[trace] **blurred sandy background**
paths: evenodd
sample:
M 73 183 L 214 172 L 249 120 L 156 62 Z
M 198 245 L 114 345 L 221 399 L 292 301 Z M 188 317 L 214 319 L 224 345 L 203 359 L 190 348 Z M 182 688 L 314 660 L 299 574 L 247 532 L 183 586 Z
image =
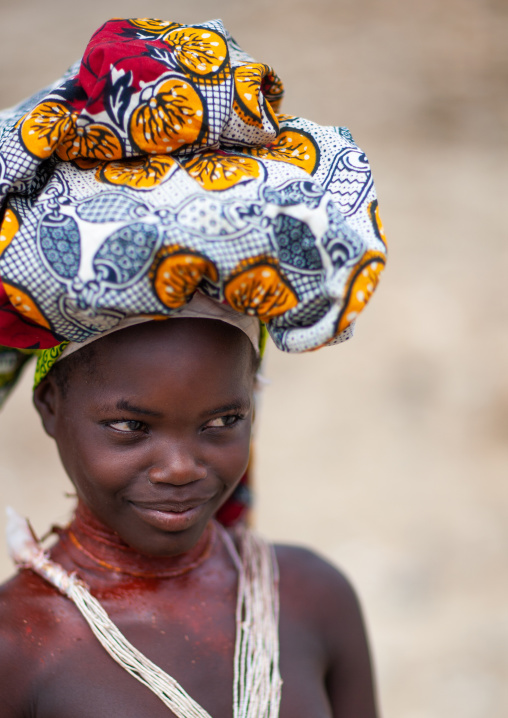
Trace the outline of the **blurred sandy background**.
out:
M 508 5 L 504 0 L 264 0 L 255 2 L 188 0 L 184 3 L 96 0 L 75 4 L 61 0 L 1 0 L 0 105 L 11 105 L 55 78 L 81 54 L 92 31 L 110 16 L 157 17 L 193 23 L 220 16 L 246 51 L 275 67 L 288 88 L 283 110 L 327 124 L 346 124 L 369 156 L 376 176 L 381 211 L 391 247 L 390 263 L 377 294 L 358 323 L 356 338 L 346 345 L 299 358 L 268 352 L 267 373 L 273 382 L 264 395 L 258 445 L 258 526 L 271 538 L 308 544 L 343 567 L 354 581 L 364 604 L 374 653 L 383 715 L 392 718 L 506 718 L 508 711 L 508 265 L 506 226 L 508 105 L 506 101 Z M 39 532 L 68 516 L 67 485 L 50 442 L 43 436 L 31 405 L 28 375 L 0 417 L 2 500 L 30 517 Z M 11 570 L 1 545 L 0 574 L 4 578 Z

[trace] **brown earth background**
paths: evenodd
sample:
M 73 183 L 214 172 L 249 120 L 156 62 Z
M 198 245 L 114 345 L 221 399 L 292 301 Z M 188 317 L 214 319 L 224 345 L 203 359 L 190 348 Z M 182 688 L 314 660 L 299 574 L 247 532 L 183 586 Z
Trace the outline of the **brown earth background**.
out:
M 504 0 L 260 0 L 255 2 L 188 0 L 184 2 L 101 0 L 74 3 L 57 0 L 0 1 L 0 106 L 11 105 L 59 76 L 82 52 L 91 33 L 108 17 L 159 17 L 193 23 L 220 16 L 236 38 L 254 57 L 274 66 L 287 85 L 284 111 L 309 117 L 323 124 L 347 125 L 370 157 L 391 252 L 388 268 L 372 304 L 360 319 L 353 342 L 306 356 L 288 356 L 269 349 L 265 370 L 272 382 L 263 395 L 257 445 L 257 525 L 270 538 L 309 545 L 342 567 L 352 579 L 362 599 L 371 638 L 383 714 L 395 718 L 505 718 L 508 714 L 508 321 L 507 156 L 508 3 Z M 43 434 L 30 403 L 30 376 L 26 376 L 0 416 L 2 502 L 31 517 L 39 533 L 69 516 L 68 488 L 53 447 Z M 0 576 L 5 577 L 12 571 L 1 546 Z

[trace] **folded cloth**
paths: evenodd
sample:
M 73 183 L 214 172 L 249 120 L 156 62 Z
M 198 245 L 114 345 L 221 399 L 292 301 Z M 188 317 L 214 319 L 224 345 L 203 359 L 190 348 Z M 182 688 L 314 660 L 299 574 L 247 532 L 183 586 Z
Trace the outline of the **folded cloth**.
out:
M 369 163 L 345 127 L 322 127 L 304 119 L 277 114 L 284 87 L 273 70 L 244 53 L 218 20 L 190 26 L 150 19 L 112 19 L 93 35 L 82 59 L 57 83 L 0 116 L 0 200 L 3 211 L 0 234 L 0 339 L 8 372 L 0 380 L 4 395 L 14 381 L 27 354 L 15 355 L 13 348 L 31 351 L 54 348 L 64 341 L 83 343 L 134 316 L 168 317 L 177 314 L 198 291 L 242 313 L 260 318 L 279 350 L 301 352 L 347 339 L 356 317 L 371 296 L 385 263 L 386 250 Z

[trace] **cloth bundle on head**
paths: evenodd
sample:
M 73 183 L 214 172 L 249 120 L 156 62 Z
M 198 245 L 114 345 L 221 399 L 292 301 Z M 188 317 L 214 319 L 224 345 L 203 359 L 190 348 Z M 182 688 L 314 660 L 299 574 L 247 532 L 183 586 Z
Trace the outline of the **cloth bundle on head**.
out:
M 241 314 L 260 318 L 279 350 L 301 352 L 347 339 L 355 318 L 371 296 L 385 262 L 385 245 L 369 164 L 346 128 L 322 127 L 301 118 L 277 114 L 284 89 L 271 67 L 255 61 L 240 49 L 218 20 L 191 26 L 149 19 L 112 19 L 94 34 L 82 59 L 60 81 L 15 108 L 0 114 L 0 199 L 3 209 L 0 236 L 0 380 L 4 396 L 27 358 L 36 351 L 47 350 L 39 366 L 49 368 L 47 359 L 60 355 L 63 342 L 81 343 L 102 335 L 130 317 L 160 318 L 178 315 L 197 291 Z

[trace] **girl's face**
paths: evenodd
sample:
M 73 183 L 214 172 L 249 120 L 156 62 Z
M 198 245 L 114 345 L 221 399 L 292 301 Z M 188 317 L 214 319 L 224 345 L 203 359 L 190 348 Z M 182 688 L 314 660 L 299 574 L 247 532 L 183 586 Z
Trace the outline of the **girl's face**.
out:
M 96 342 L 93 369 L 77 366 L 71 373 L 66 391 L 62 392 L 51 375 L 37 388 L 34 399 L 47 432 L 56 440 L 62 462 L 80 497 L 98 518 L 121 536 L 127 544 L 144 554 L 166 556 L 177 555 L 189 550 L 197 543 L 210 519 L 230 494 L 245 471 L 248 462 L 253 404 L 254 373 L 250 341 L 241 331 L 219 321 L 192 319 L 179 319 L 145 324 L 115 333 Z

